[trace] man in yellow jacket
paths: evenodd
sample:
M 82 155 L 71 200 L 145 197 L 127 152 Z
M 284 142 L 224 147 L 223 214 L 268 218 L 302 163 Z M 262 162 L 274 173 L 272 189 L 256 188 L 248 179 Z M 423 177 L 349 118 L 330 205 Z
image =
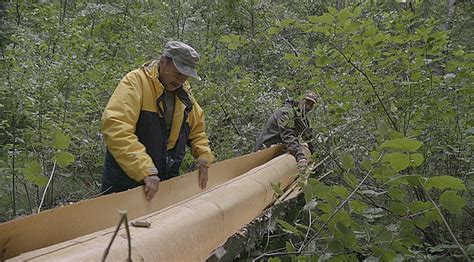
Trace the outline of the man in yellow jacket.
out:
M 198 78 L 195 68 L 200 56 L 193 48 L 186 44 L 172 40 L 166 44 L 162 56 L 158 59 L 145 64 L 140 68 L 130 72 L 124 77 L 115 90 L 106 107 L 102 117 L 102 132 L 106 141 L 107 149 L 102 180 L 102 190 L 105 194 L 122 191 L 142 185 L 147 199 L 151 200 L 158 190 L 159 182 L 177 176 L 179 172 L 179 168 L 185 154 L 186 145 L 191 146 L 191 154 L 197 159 L 199 170 L 199 185 L 202 189 L 206 187 L 208 168 L 214 159 L 210 149 L 208 138 L 205 132 L 204 114 L 202 109 L 192 96 L 187 77 Z

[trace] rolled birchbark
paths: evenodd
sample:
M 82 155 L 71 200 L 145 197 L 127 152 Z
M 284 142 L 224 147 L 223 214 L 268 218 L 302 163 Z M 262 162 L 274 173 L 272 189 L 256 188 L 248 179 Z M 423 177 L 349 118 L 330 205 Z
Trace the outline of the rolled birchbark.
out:
M 0 261 L 30 251 L 49 246 L 89 234 L 117 225 L 118 217 L 118 210 L 127 210 L 130 220 L 158 211 L 203 192 L 210 191 L 217 186 L 246 172 L 253 168 L 262 164 L 282 153 L 281 147 L 273 147 L 265 150 L 223 161 L 212 165 L 209 170 L 209 179 L 207 187 L 204 191 L 198 187 L 198 175 L 196 171 L 160 183 L 159 191 L 152 201 L 146 201 L 142 187 L 115 194 L 100 197 L 53 209 L 0 224 Z
M 212 251 L 224 243 L 226 239 L 256 217 L 269 205 L 274 201 L 275 195 L 271 184 L 279 184 L 283 189 L 294 180 L 297 169 L 295 158 L 287 153 L 265 163 L 206 192 L 201 193 L 183 201 L 161 210 L 139 218 L 151 222 L 151 227 L 147 228 L 130 227 L 132 261 L 201 261 L 207 258 Z M 57 261 L 97 261 L 101 259 L 114 231 L 114 227 L 45 248 L 23 254 L 11 260 Z M 128 242 L 123 226 L 113 243 L 107 261 L 118 261 L 126 259 L 128 255 Z

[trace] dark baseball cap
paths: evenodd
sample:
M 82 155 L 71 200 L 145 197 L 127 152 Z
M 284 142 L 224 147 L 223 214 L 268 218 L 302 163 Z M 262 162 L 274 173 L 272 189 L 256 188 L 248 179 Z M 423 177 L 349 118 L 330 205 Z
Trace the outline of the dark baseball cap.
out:
M 184 75 L 192 77 L 200 80 L 200 77 L 198 76 L 195 68 L 199 59 L 199 54 L 190 46 L 184 43 L 176 41 L 170 41 L 166 43 L 163 53 L 163 55 L 171 59 L 177 70 Z

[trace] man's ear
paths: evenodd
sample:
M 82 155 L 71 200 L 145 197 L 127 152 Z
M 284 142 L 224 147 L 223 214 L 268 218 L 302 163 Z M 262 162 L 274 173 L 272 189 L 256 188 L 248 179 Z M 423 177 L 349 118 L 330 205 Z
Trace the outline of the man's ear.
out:
M 166 57 L 162 55 L 163 56 L 160 56 L 159 62 L 160 64 L 164 64 L 166 62 L 167 58 Z

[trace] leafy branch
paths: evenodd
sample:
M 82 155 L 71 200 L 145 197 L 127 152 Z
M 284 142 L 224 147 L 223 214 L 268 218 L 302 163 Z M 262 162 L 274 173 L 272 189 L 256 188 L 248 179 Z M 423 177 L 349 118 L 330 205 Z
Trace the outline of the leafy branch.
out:
M 442 219 L 444 224 L 445 225 L 454 241 L 465 257 L 466 259 L 466 261 L 471 261 L 471 260 L 466 252 L 454 234 L 451 228 L 447 222 L 444 216 L 436 203 L 431 197 L 424 187 L 422 187 L 423 190 L 425 194 L 433 205 L 436 210 Z
M 353 196 L 360 188 L 365 182 L 367 178 L 368 178 L 372 171 L 373 170 L 370 170 L 351 193 L 350 194 L 347 198 L 345 198 L 343 202 L 338 206 L 315 234 L 305 243 L 299 248 L 298 253 L 299 253 L 308 246 L 311 242 L 317 238 L 322 231 L 328 224 L 332 219 L 345 205 Z
M 383 110 L 388 119 L 395 130 L 399 130 L 395 122 L 392 118 L 390 114 L 382 101 L 381 97 L 379 95 L 375 86 L 371 80 L 365 72 L 356 65 L 354 63 L 351 59 L 347 57 L 343 51 L 331 42 L 327 41 L 333 48 L 337 50 L 350 65 L 360 73 L 361 73 L 368 82 L 377 98 L 377 99 Z

